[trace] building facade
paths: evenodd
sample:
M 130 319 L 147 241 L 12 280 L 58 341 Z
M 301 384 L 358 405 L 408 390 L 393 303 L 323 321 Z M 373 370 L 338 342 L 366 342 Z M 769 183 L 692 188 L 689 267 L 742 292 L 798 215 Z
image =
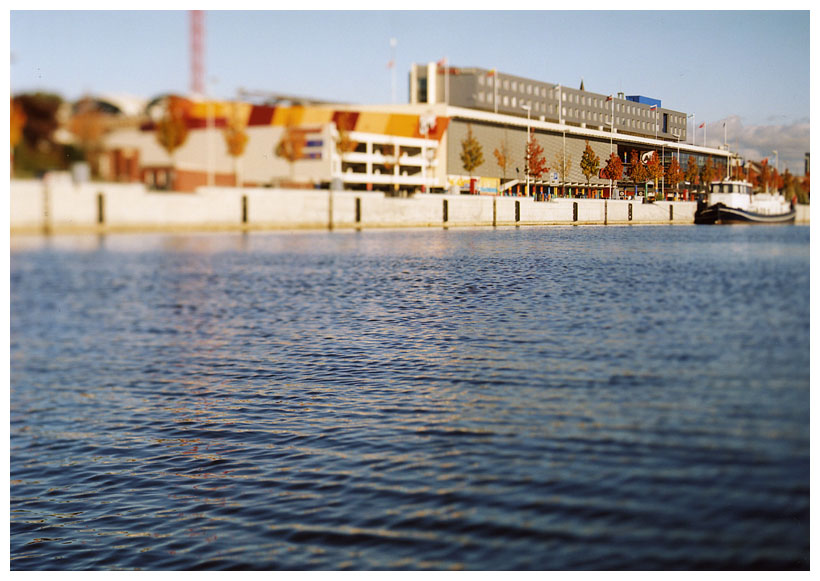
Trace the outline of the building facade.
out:
M 709 163 L 719 168 L 716 178 L 728 171 L 732 155 L 727 148 L 708 148 L 686 143 L 686 113 L 661 107 L 661 101 L 639 96 L 609 96 L 538 82 L 485 69 L 442 67 L 434 63 L 410 68 L 410 103 L 402 105 L 369 106 L 325 103 L 256 105 L 251 103 L 190 101 L 184 111 L 189 134 L 182 146 L 170 154 L 155 139 L 160 101 L 152 101 L 152 113 L 141 126 L 114 131 L 106 137 L 108 178 L 118 181 L 141 181 L 152 188 L 191 191 L 204 185 L 271 186 L 373 190 L 408 194 L 420 191 L 523 195 L 525 186 L 538 199 L 556 195 L 578 197 L 621 197 L 663 190 L 663 196 L 688 199 L 698 184 L 684 183 L 671 188 L 665 182 L 633 184 L 628 177 L 613 183 L 596 173 L 586 177 L 579 166 L 587 146 L 598 157 L 601 169 L 613 153 L 627 166 L 635 154 L 645 161 L 655 153 L 666 167 L 675 159 L 685 169 L 691 157 L 698 169 Z M 541 146 L 548 170 L 537 176 L 528 174 L 526 155 L 528 134 Z M 465 170 L 462 156 L 467 135 L 475 137 L 484 158 L 473 170 Z M 241 154 L 229 155 L 224 134 L 229 127 L 237 128 L 248 137 Z M 283 143 L 299 150 L 293 155 L 282 155 Z
M 622 93 L 605 95 L 534 80 L 480 68 L 459 68 L 430 63 L 425 65 L 411 65 L 409 103 L 445 103 L 449 105 L 516 116 L 527 116 L 526 107 L 532 119 L 606 131 L 614 126 L 614 132 L 683 142 L 687 141 L 687 113 L 664 108 L 660 100 L 641 96 L 626 96 Z

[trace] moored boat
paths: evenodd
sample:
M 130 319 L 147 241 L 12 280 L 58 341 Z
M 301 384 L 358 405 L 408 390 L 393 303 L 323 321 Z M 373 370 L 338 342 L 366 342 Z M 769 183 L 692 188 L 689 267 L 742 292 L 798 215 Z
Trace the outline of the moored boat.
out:
M 795 221 L 796 212 L 794 206 L 787 203 L 781 194 L 753 193 L 752 186 L 749 182 L 737 180 L 713 181 L 710 186 L 708 201 L 700 202 L 695 214 L 695 224 L 732 224 L 736 223 L 751 224 L 778 224 L 791 223 Z

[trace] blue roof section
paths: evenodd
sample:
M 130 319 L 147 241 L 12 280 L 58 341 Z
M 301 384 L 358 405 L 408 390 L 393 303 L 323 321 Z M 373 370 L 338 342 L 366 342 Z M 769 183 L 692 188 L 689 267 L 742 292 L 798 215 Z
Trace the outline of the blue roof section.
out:
M 637 95 L 627 96 L 626 99 L 635 102 L 648 105 L 650 106 L 655 105 L 659 108 L 661 108 L 661 100 Z

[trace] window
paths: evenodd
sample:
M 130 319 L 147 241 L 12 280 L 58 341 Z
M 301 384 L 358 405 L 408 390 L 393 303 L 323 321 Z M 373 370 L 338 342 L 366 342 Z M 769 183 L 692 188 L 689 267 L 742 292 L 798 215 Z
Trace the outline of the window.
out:
M 517 105 L 517 101 L 516 97 L 513 96 L 512 99 L 512 107 L 516 107 Z
M 511 88 L 513 92 L 517 90 L 517 82 L 513 80 Z
M 509 106 L 509 97 L 505 95 L 503 98 L 503 105 L 505 106 Z
M 478 92 L 478 101 L 480 102 L 484 102 L 485 95 L 484 92 Z
M 510 89 L 509 88 L 509 82 L 508 80 L 504 80 L 503 84 L 503 88 L 506 90 Z
M 480 75 L 478 77 L 478 81 L 479 85 L 484 85 L 485 80 L 484 76 Z

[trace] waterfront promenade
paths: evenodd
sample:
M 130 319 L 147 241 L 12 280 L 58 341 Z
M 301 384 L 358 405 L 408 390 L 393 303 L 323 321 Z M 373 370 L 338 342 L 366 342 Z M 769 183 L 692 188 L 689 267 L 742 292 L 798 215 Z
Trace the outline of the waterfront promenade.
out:
M 212 231 L 359 228 L 434 227 L 534 225 L 586 225 L 693 224 L 696 202 L 659 202 L 644 204 L 639 200 L 555 199 L 549 202 L 535 202 L 532 198 L 425 194 L 419 194 L 406 198 L 389 197 L 379 192 L 367 192 L 257 188 L 202 187 L 194 193 L 170 193 L 147 190 L 142 184 L 46 182 L 35 180 L 12 180 L 10 191 L 10 234 L 151 231 Z M 798 223 L 809 223 L 808 205 L 798 208 Z

